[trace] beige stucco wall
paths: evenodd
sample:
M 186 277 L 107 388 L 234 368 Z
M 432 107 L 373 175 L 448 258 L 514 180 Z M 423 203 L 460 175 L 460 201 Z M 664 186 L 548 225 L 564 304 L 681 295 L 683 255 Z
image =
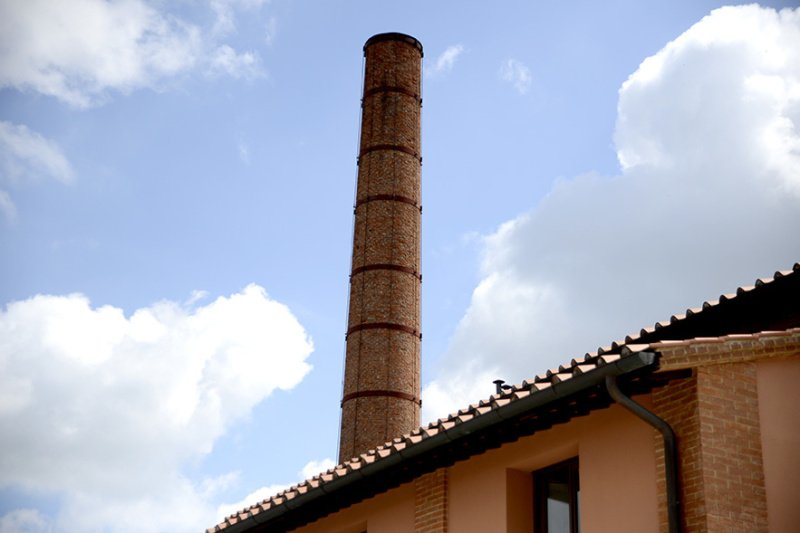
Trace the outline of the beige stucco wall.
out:
M 511 533 L 532 531 L 531 472 L 577 455 L 580 465 L 582 531 L 586 533 L 614 531 L 638 533 L 657 530 L 658 518 L 655 475 L 654 430 L 616 405 L 606 410 L 599 411 L 486 453 L 469 461 L 454 465 L 450 470 L 450 532 L 494 531 Z M 647 398 L 636 398 L 647 405 Z
M 408 533 L 414 531 L 414 487 L 412 482 L 355 505 L 296 530 L 297 533 L 360 533 L 364 531 L 371 533 Z
M 582 434 L 579 453 L 582 506 L 582 532 L 586 533 L 615 531 L 620 532 L 655 532 L 658 528 L 656 481 L 655 450 L 657 432 L 645 423 L 620 407 L 615 406 L 608 410 L 596 414 Z M 638 402 L 650 408 L 649 402 L 644 398 L 637 398 Z
M 787 359 L 763 360 L 757 364 L 758 394 L 762 449 L 767 503 L 768 526 L 771 533 L 789 533 L 797 531 L 797 525 L 800 521 L 800 496 L 798 492 L 800 476 L 800 377 L 800 357 Z

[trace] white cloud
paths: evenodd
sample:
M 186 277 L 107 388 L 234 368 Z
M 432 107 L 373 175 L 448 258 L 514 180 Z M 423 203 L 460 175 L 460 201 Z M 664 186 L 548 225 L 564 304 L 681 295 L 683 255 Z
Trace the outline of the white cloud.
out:
M 232 514 L 271 497 L 289 488 L 290 484 L 283 485 L 272 485 L 260 488 L 248 494 L 240 501 L 233 503 L 220 505 L 217 510 L 217 520 L 220 521 Z M 331 458 L 327 458 L 319 461 L 313 460 L 307 463 L 298 474 L 299 479 L 296 481 L 303 481 L 311 478 L 333 467 L 336 463 Z
M 18 125 L 4 121 L 0 121 L 0 176 L 0 181 L 8 183 L 17 183 L 21 181 L 44 177 L 52 178 L 65 183 L 71 182 L 74 178 L 74 172 L 69 162 L 58 145 L 54 142 L 45 138 L 23 125 Z
M 206 299 L 209 295 L 208 291 L 202 290 L 193 290 L 191 293 L 189 298 L 184 302 L 184 306 L 189 307 L 202 300 Z
M 219 523 L 229 516 L 253 505 L 269 498 L 287 489 L 291 485 L 271 485 L 260 488 L 248 494 L 240 501 L 233 503 L 220 505 L 217 509 L 215 523 Z
M 729 174 L 741 174 L 741 166 L 746 165 L 749 180 L 775 179 L 786 189 L 800 192 L 800 147 L 797 128 L 800 124 L 800 55 L 795 48 L 800 41 L 800 15 L 797 10 L 784 10 L 779 13 L 753 5 L 718 9 L 645 61 L 625 82 L 620 90 L 617 130 L 615 136 L 619 161 L 625 171 L 638 166 L 661 168 L 672 173 L 675 179 L 693 178 L 690 173 L 706 170 L 726 181 Z M 660 105 L 651 105 L 654 99 L 668 99 Z M 680 133 L 676 128 L 691 130 Z
M 236 28 L 236 10 L 255 10 L 266 4 L 268 0 L 211 0 L 210 3 L 211 8 L 215 15 L 215 20 L 213 32 L 217 34 L 223 35 L 235 32 Z
M 254 53 L 237 54 L 227 45 L 217 42 L 227 25 L 233 24 L 231 2 L 213 2 L 212 7 L 222 6 L 217 13 L 218 34 L 210 30 L 206 36 L 204 30 L 168 13 L 160 11 L 142 0 L 75 0 L 68 2 L 53 0 L 28 0 L 24 2 L 0 2 L 0 86 L 33 91 L 52 96 L 76 107 L 85 107 L 102 102 L 107 96 L 107 90 L 126 92 L 143 87 L 157 87 L 168 79 L 190 71 L 198 66 L 215 70 L 223 54 L 227 68 L 218 72 L 239 76 L 253 71 L 258 58 Z
M 52 178 L 65 183 L 74 181 L 74 172 L 69 162 L 57 144 L 24 126 L 0 120 L 0 184 L 10 186 L 45 178 Z M 0 189 L 0 212 L 9 223 L 15 220 L 17 212 L 16 207 L 10 195 L 6 190 Z
M 220 45 L 214 52 L 210 58 L 208 73 L 212 75 L 226 75 L 235 78 L 240 78 L 251 79 L 263 75 L 260 65 L 258 55 L 252 52 L 248 52 L 238 53 L 231 47 L 227 45 Z
M 326 458 L 318 461 L 316 460 L 309 461 L 299 473 L 301 480 L 309 479 L 336 466 L 334 459 Z
M 9 195 L 6 191 L 0 190 L 0 211 L 7 222 L 11 222 L 15 220 L 17 212 L 16 207 Z
M 502 80 L 509 83 L 521 94 L 525 94 L 529 91 L 532 81 L 531 71 L 525 64 L 518 60 L 514 59 L 507 59 L 502 64 L 500 70 L 500 76 Z
M 448 46 L 445 51 L 440 54 L 435 61 L 432 67 L 428 69 L 428 74 L 435 75 L 445 73 L 451 71 L 457 60 L 464 51 L 464 47 L 460 44 Z
M 49 519 L 35 509 L 19 509 L 8 513 L 0 517 L 0 533 L 48 533 L 53 530 Z
M 14 87 L 21 90 L 30 89 L 56 97 L 74 106 L 85 107 L 96 101 L 107 88 L 125 91 L 142 86 L 152 85 L 162 77 L 176 74 L 189 68 L 197 61 L 201 45 L 198 29 L 158 12 L 139 0 L 108 2 L 97 0 L 77 0 L 70 3 L 44 0 L 31 0 L 24 2 L 2 2 L 0 10 L 0 85 Z
M 136 311 L 127 318 L 121 309 L 109 306 L 93 308 L 84 296 L 39 296 L 9 304 L 0 315 L 0 448 L 0 486 L 59 495 L 63 504 L 55 521 L 60 531 L 172 531 L 199 530 L 214 521 L 213 489 L 230 483 L 230 476 L 194 483 L 182 473 L 182 467 L 205 456 L 228 427 L 248 416 L 253 407 L 277 389 L 287 390 L 297 385 L 311 368 L 305 361 L 312 350 L 311 340 L 286 306 L 270 299 L 262 288 L 252 284 L 241 292 L 192 309 L 167 300 Z
M 800 255 L 800 135 L 800 11 L 743 6 L 717 9 L 642 64 L 620 89 L 615 139 L 623 173 L 612 178 L 589 174 L 557 182 L 548 195 L 529 212 L 506 223 L 484 240 L 482 278 L 443 358 L 440 372 L 424 391 L 425 417 L 439 416 L 494 392 L 491 380 L 497 378 L 517 382 L 677 313 L 794 263 Z

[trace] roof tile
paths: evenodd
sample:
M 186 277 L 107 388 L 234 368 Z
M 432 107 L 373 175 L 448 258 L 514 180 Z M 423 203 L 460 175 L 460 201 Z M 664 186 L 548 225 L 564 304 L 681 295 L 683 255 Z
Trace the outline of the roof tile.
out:
M 598 367 L 595 365 L 590 364 L 586 364 L 584 365 L 576 365 L 573 367 L 573 371 L 578 374 L 582 374 L 594 369 Z
M 508 404 L 512 400 L 509 398 L 496 398 L 492 403 L 492 408 L 498 408 Z
M 528 390 L 519 390 L 515 392 L 514 391 L 513 398 L 516 400 L 524 398 L 532 393 Z
M 573 377 L 573 373 L 569 372 L 563 372 L 565 373 L 561 373 L 554 375 L 551 379 L 554 384 L 563 382 L 568 380 L 572 378 Z
M 621 355 L 617 354 L 609 354 L 598 357 L 597 365 L 599 366 L 612 363 L 620 359 Z

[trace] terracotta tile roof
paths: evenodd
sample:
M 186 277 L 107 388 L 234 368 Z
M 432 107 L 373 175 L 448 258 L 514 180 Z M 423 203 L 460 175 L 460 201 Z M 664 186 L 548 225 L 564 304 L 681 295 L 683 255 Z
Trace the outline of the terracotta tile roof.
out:
M 605 356 L 596 354 L 562 367 L 556 372 L 550 371 L 546 374 L 514 386 L 500 394 L 493 395 L 488 398 L 404 435 L 396 438 L 330 469 L 310 479 L 293 486 L 274 496 L 231 515 L 218 525 L 207 530 L 208 533 L 224 531 L 233 531 L 232 527 L 251 520 L 254 526 L 258 521 L 258 517 L 263 513 L 283 507 L 291 510 L 291 500 L 301 495 L 307 495 L 314 491 L 325 494 L 325 487 L 368 466 L 374 466 L 396 456 L 403 456 L 405 452 L 439 435 L 444 435 L 461 425 L 470 423 L 493 412 L 501 411 L 529 397 L 543 395 L 555 387 L 563 387 L 563 383 L 575 376 L 586 374 L 644 351 L 648 347 L 643 345 L 630 349 L 624 349 L 620 355 Z
M 799 324 L 793 322 L 784 324 L 786 314 L 795 316 L 797 299 L 793 300 L 788 293 L 796 294 L 800 293 L 800 263 L 795 263 L 791 270 L 777 271 L 772 277 L 756 279 L 753 285 L 738 287 L 733 293 L 723 294 L 716 300 L 704 301 L 701 306 L 686 309 L 685 313 L 673 315 L 667 320 L 657 322 L 651 327 L 643 328 L 637 333 L 631 334 L 606 346 L 597 349 L 597 354 L 615 353 L 623 346 L 632 344 L 651 343 L 663 340 L 677 340 L 707 336 L 722 336 L 730 333 L 714 321 L 723 321 L 726 329 L 732 327 L 740 333 L 750 333 L 775 329 L 785 329 Z M 740 316 L 744 315 L 744 324 L 730 325 L 732 315 Z M 752 305 L 752 300 L 757 297 L 762 299 L 762 305 Z M 743 307 L 750 307 L 751 314 L 743 313 Z M 764 315 L 768 313 L 772 313 L 760 320 L 758 315 Z M 787 327 L 775 327 L 783 325 Z
M 586 398 L 594 398 L 590 389 L 598 379 L 594 376 L 634 374 L 644 369 L 656 370 L 656 353 L 678 347 L 695 347 L 700 345 L 751 342 L 767 343 L 780 339 L 800 347 L 800 326 L 782 330 L 695 337 L 690 339 L 657 338 L 654 333 L 668 330 L 691 316 L 697 316 L 725 306 L 729 302 L 789 277 L 794 278 L 794 286 L 800 281 L 800 262 L 789 271 L 777 272 L 771 279 L 760 279 L 751 287 L 740 287 L 733 295 L 723 295 L 716 301 L 703 303 L 701 307 L 687 310 L 686 314 L 672 316 L 668 322 L 658 322 L 651 328 L 602 348 L 508 388 L 500 394 L 496 394 L 366 452 L 265 500 L 231 515 L 218 525 L 209 529 L 207 533 L 245 531 L 328 495 L 344 487 L 349 478 L 375 476 L 383 467 L 410 460 L 432 441 L 438 446 L 462 437 L 456 434 L 463 425 L 476 426 L 488 418 L 503 420 L 518 416 L 521 409 L 544 408 L 580 391 L 588 391 Z M 550 406 L 541 427 L 545 428 L 565 420 Z M 580 409 L 580 401 L 570 400 L 575 411 L 565 419 L 587 413 L 592 408 Z M 595 399 L 594 409 L 609 404 L 602 399 Z M 799 319 L 797 298 L 790 305 Z M 370 489 L 361 499 L 382 492 Z M 475 453 L 470 447 L 463 459 Z M 786 291 L 780 291 L 783 297 L 792 298 Z M 348 505 L 360 500 L 350 498 Z M 485 448 L 494 447 L 490 441 Z

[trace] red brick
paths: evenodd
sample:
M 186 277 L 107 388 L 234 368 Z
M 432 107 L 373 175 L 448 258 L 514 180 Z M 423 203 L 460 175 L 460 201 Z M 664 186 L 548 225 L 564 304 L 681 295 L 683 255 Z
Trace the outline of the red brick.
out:
M 678 438 L 680 465 L 682 511 L 686 532 L 766 532 L 766 496 L 763 475 L 755 365 L 748 362 L 727 363 L 714 352 L 704 366 L 699 367 L 692 378 L 674 382 L 653 393 L 654 410 L 673 426 Z M 666 501 L 663 473 L 663 453 L 657 453 L 661 531 L 666 531 Z M 734 354 L 733 360 L 747 360 Z
M 420 136 L 421 50 L 403 38 L 371 41 L 365 48 L 365 73 L 355 214 L 347 341 L 339 458 L 341 462 L 413 430 L 419 425 L 420 371 L 420 236 L 421 202 L 420 198 L 421 154 Z M 363 392 L 371 392 L 369 396 L 356 396 Z

